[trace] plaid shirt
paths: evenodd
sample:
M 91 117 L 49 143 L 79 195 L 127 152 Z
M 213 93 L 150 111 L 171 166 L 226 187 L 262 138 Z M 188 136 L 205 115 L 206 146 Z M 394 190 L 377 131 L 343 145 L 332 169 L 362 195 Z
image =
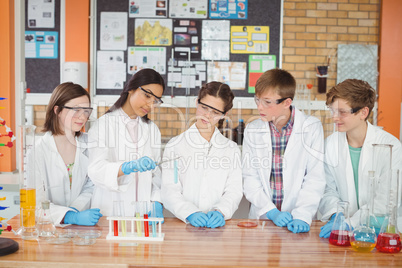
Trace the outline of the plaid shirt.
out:
M 271 134 L 272 150 L 272 164 L 270 180 L 270 184 L 272 199 L 273 202 L 280 211 L 283 199 L 283 156 L 294 125 L 295 109 L 291 107 L 291 116 L 287 124 L 282 128 L 282 132 L 279 132 L 273 123 L 269 121 L 270 130 Z

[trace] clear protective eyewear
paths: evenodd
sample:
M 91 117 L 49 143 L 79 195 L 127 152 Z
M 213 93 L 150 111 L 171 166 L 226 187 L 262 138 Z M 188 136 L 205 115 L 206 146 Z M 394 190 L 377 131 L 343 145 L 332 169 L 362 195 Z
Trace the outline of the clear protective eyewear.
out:
M 73 117 L 77 117 L 77 118 L 83 115 L 87 118 L 89 118 L 93 110 L 93 108 L 91 107 L 75 107 L 65 106 L 61 106 L 61 108 L 69 109 L 74 111 L 74 113 Z
M 335 109 L 331 107 L 328 107 L 330 111 L 332 117 L 337 116 L 343 118 L 349 116 L 350 114 L 354 114 L 361 110 L 362 108 L 363 107 L 359 107 L 348 109 Z
M 198 98 L 198 102 L 199 106 L 204 113 L 207 113 L 213 116 L 214 117 L 220 117 L 220 118 L 224 117 L 225 113 L 226 112 L 220 111 L 220 110 L 208 105 L 204 103 L 202 103 Z
M 151 102 L 152 102 L 153 106 L 157 107 L 161 105 L 164 102 L 161 99 L 161 97 L 159 97 L 154 94 L 149 90 L 147 90 L 143 88 L 141 86 L 139 87 L 143 92 L 145 98 L 146 98 L 148 103 Z M 153 95 L 154 99 L 152 101 L 152 97 Z
M 263 107 L 268 108 L 268 107 L 272 107 L 275 103 L 276 105 L 281 103 L 287 99 L 290 98 L 292 101 L 293 99 L 294 98 L 288 97 L 282 98 L 274 100 L 262 99 L 258 98 L 255 94 L 254 97 L 254 99 L 257 105 L 257 106 L 261 103 Z

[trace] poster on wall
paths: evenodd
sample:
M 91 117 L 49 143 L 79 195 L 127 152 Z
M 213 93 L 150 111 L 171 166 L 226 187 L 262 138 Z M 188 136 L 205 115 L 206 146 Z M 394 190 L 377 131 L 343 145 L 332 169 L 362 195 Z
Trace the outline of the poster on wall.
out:
M 173 38 L 174 58 L 188 58 L 187 50 L 190 50 L 190 59 L 201 59 L 201 22 L 198 20 L 182 20 L 174 19 L 173 22 Z
M 124 63 L 124 51 L 97 51 L 97 88 L 102 89 L 123 89 L 124 83 L 126 80 L 126 63 Z
M 174 65 L 168 67 L 168 87 L 183 88 L 193 88 L 200 87 L 206 80 L 206 63 L 202 61 L 189 61 L 179 60 L 175 61 Z
M 27 6 L 28 16 L 28 28 L 55 28 L 55 0 L 28 0 Z
M 249 76 L 248 92 L 251 93 L 255 93 L 255 85 L 258 79 L 265 71 L 276 68 L 276 56 L 274 55 L 249 55 L 249 66 L 248 70 Z
M 209 9 L 209 17 L 212 19 L 247 19 L 248 9 L 248 0 L 210 0 Z
M 229 41 L 230 37 L 230 21 L 226 20 L 204 20 L 202 23 L 202 52 L 201 56 L 202 60 L 230 60 L 230 45 Z
M 127 12 L 101 12 L 101 16 L 100 39 L 100 50 L 127 50 Z
M 140 46 L 172 46 L 172 19 L 135 19 L 135 45 Z
M 231 26 L 231 53 L 245 54 L 246 53 L 262 53 L 269 54 L 269 26 Z
M 128 47 L 128 74 L 134 74 L 138 71 L 145 68 L 149 68 L 153 69 L 157 71 L 161 74 L 166 74 L 166 66 L 165 68 L 166 60 L 166 47 Z
M 167 17 L 167 4 L 168 0 L 138 0 L 134 1 L 132 0 L 128 0 L 129 6 L 129 16 L 130 18 L 141 17 Z
M 25 31 L 25 58 L 37 58 L 58 59 L 58 32 L 52 31 Z
M 219 81 L 223 83 L 228 84 L 232 90 L 245 90 L 246 83 L 247 63 L 245 62 L 208 62 L 208 74 L 207 78 L 208 82 L 215 81 Z
M 169 17 L 174 18 L 186 18 L 199 19 L 203 19 L 207 18 L 208 6 L 208 0 L 170 0 L 169 13 Z

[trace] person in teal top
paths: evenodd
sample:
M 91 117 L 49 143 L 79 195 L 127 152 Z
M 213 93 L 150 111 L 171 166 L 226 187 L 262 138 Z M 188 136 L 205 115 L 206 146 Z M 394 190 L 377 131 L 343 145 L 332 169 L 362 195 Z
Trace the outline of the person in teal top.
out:
M 355 79 L 348 79 L 328 90 L 326 103 L 331 112 L 337 131 L 331 135 L 326 140 L 324 162 L 325 166 L 326 187 L 324 195 L 320 203 L 317 215 L 319 220 L 328 221 L 321 229 L 320 237 L 328 238 L 331 232 L 336 213 L 338 201 L 348 201 L 352 226 L 356 226 L 359 222 L 360 208 L 367 207 L 369 199 L 367 185 L 368 171 L 372 170 L 373 152 L 373 144 L 392 144 L 392 168 L 397 169 L 401 169 L 402 165 L 402 157 L 401 142 L 395 137 L 383 130 L 371 124 L 367 120 L 374 106 L 376 99 L 376 92 L 367 82 Z M 381 199 L 376 199 L 375 202 L 381 204 L 388 201 Z
M 359 175 L 358 170 L 360 157 L 361 151 L 361 147 L 357 148 L 355 148 L 349 145 L 349 151 L 352 165 L 354 180 L 356 192 L 356 199 L 359 200 L 359 194 L 358 190 L 359 188 L 358 177 Z M 359 209 L 359 204 L 357 204 L 358 206 Z

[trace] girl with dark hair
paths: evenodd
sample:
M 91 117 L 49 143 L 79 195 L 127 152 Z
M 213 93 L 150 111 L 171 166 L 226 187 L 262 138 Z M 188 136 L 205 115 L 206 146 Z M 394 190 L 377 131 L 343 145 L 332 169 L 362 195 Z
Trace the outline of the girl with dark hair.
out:
M 90 97 L 87 91 L 78 84 L 67 82 L 56 87 L 52 94 L 47 108 L 44 129 L 45 134 L 38 142 L 35 147 L 35 173 L 38 207 L 43 200 L 51 200 L 50 211 L 54 224 L 58 225 L 63 223 L 67 224 L 88 225 L 95 225 L 102 216 L 98 209 L 89 209 L 94 186 L 87 174 L 88 163 L 87 134 L 80 131 L 87 121 L 92 111 L 90 104 Z
M 156 165 L 155 161 L 161 157 L 161 135 L 157 126 L 148 119 L 147 115 L 154 107 L 159 106 L 162 102 L 161 98 L 165 87 L 164 81 L 159 73 L 151 69 L 142 69 L 132 76 L 115 104 L 101 117 L 95 123 L 89 131 L 89 138 L 91 143 L 90 154 L 90 161 L 88 172 L 96 187 L 92 200 L 92 206 L 100 208 L 103 215 L 113 216 L 113 201 L 123 201 L 125 215 L 133 215 L 135 201 L 156 201 L 157 217 L 163 217 L 163 208 L 160 201 L 161 170 Z
M 168 159 L 180 157 L 176 162 L 170 162 L 163 166 L 162 183 L 162 200 L 165 206 L 169 210 L 179 219 L 196 227 L 205 227 L 214 228 L 224 226 L 225 220 L 230 219 L 237 209 L 243 195 L 242 191 L 241 158 L 237 144 L 223 136 L 216 127 L 219 120 L 226 116 L 227 112 L 232 108 L 234 96 L 229 86 L 219 82 L 209 82 L 200 89 L 197 100 L 196 121 L 187 131 L 169 141 L 165 148 L 164 158 Z

